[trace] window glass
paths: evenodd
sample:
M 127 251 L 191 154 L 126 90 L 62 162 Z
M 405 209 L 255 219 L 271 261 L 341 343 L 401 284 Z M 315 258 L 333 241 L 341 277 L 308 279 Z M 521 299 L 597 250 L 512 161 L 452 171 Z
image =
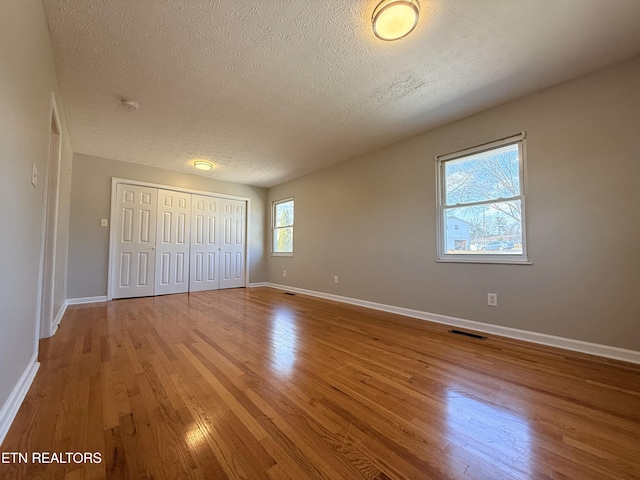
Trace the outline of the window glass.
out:
M 438 173 L 437 177 L 439 196 L 438 200 L 439 220 L 438 260 L 527 263 L 524 207 L 524 135 L 492 143 L 486 148 L 477 147 L 437 158 Z
M 520 195 L 520 179 L 519 152 L 518 143 L 484 152 L 445 162 L 446 205 L 450 205 L 515 197 Z
M 286 199 L 273 203 L 273 254 L 281 253 L 288 254 L 293 254 L 293 235 L 294 213 L 294 203 L 293 199 Z

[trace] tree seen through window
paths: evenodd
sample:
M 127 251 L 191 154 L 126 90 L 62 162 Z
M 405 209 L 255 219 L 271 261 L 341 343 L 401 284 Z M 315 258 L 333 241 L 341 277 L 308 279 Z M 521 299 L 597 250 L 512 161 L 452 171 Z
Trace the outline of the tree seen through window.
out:
M 494 254 L 518 256 L 524 256 L 523 185 L 522 139 L 508 143 L 503 143 L 487 150 L 469 149 L 470 153 L 450 154 L 439 160 L 439 173 L 440 191 L 439 208 L 441 212 L 442 231 L 440 255 L 455 255 Z
M 293 253 L 293 235 L 294 213 L 294 201 L 291 199 L 274 203 L 273 212 L 273 253 Z

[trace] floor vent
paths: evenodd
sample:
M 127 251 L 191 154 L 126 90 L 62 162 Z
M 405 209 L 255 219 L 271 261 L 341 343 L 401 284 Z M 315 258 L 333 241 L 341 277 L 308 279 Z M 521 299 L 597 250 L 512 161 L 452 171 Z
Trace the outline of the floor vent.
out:
M 453 329 L 455 330 L 449 330 L 449 333 L 466 336 L 477 339 L 484 340 L 488 337 L 475 334 Z
M 283 293 L 286 295 L 295 296 L 295 293 L 287 292 Z

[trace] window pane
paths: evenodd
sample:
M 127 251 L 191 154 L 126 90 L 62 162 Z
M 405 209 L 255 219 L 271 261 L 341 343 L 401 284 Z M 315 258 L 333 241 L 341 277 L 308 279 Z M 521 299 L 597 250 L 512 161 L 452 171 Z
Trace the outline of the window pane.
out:
M 444 254 L 488 254 L 523 255 L 522 244 L 521 201 L 515 200 L 506 202 L 498 202 L 479 206 L 447 208 L 445 212 Z
M 293 253 L 293 227 L 285 227 L 283 228 L 278 228 L 274 229 L 274 252 L 279 253 Z
M 277 227 L 289 226 L 293 225 L 294 217 L 294 204 L 293 200 L 285 202 L 281 203 L 275 205 L 275 220 L 274 225 L 277 229 Z
M 519 143 L 483 152 L 444 162 L 445 199 L 446 205 L 452 205 L 516 197 L 520 195 L 520 186 Z

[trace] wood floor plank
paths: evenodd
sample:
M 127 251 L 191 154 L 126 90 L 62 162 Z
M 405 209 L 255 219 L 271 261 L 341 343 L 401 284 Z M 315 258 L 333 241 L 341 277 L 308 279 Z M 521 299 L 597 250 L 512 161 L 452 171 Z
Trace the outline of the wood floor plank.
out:
M 40 370 L 0 450 L 28 454 L 28 463 L 0 463 L 0 479 L 262 479 L 283 480 L 320 479 L 418 480 L 431 479 L 640 479 L 640 366 L 494 336 L 482 341 L 451 335 L 447 326 L 296 294 L 292 297 L 270 288 L 251 288 L 143 298 L 69 307 L 55 336 L 40 342 Z M 33 452 L 97 452 L 102 462 L 31 462 Z

